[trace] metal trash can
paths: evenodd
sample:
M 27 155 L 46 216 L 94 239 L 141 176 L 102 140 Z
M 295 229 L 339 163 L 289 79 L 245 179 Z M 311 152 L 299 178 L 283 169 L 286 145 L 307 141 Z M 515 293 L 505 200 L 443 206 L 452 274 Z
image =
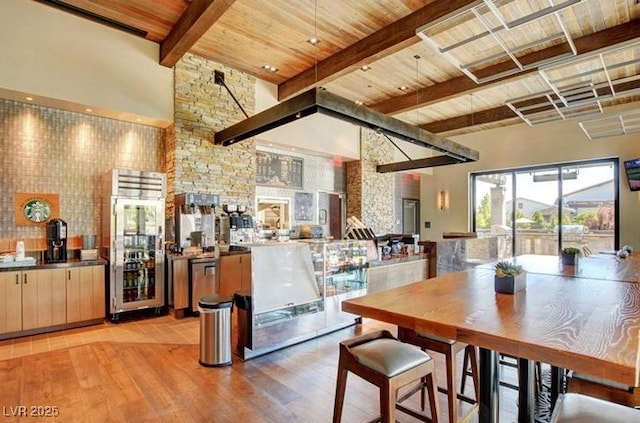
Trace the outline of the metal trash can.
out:
M 252 297 L 250 291 L 238 291 L 234 293 L 234 301 L 238 315 L 237 316 L 238 323 L 237 326 L 237 334 L 238 342 L 237 347 L 238 351 L 242 356 L 244 348 L 252 349 L 252 329 L 253 325 L 252 318 Z
M 231 314 L 233 302 L 232 298 L 215 295 L 208 295 L 200 299 L 198 303 L 198 308 L 200 315 L 200 358 L 199 363 L 204 366 L 211 367 L 216 367 L 230 365 L 232 364 L 231 342 Z

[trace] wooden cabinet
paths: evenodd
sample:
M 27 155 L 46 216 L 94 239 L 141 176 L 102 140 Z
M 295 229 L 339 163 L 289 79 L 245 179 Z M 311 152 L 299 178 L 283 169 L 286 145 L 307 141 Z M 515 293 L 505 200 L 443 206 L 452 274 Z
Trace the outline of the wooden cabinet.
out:
M 0 272 L 0 334 L 34 330 L 67 324 L 104 318 L 105 314 L 105 269 L 103 265 Z
M 22 276 L 20 271 L 11 271 L 9 272 L 0 272 L 0 334 L 20 331 L 22 328 Z
M 219 261 L 220 283 L 219 294 L 225 296 L 232 296 L 237 291 L 251 291 L 251 281 L 252 277 L 251 270 L 251 253 L 244 254 L 234 254 L 221 256 Z
M 66 319 L 67 323 L 71 323 L 89 320 L 104 318 L 106 313 L 105 308 L 105 297 L 104 266 L 83 266 L 64 269 L 66 282 Z
M 7 333 L 58 325 L 66 323 L 66 300 L 64 280 L 61 273 L 57 272 L 58 269 L 0 272 L 0 333 Z
M 63 269 L 43 269 L 39 270 L 22 271 L 22 329 L 26 330 L 58 325 L 66 323 L 66 299 L 65 282 Z

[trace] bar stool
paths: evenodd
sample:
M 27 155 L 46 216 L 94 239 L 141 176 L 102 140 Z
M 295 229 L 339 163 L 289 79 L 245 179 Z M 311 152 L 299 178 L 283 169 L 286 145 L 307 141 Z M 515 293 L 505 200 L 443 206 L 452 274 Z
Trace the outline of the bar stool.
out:
M 592 376 L 587 374 L 571 371 L 567 378 L 567 392 L 583 394 L 631 407 L 640 407 L 640 388 L 628 386 L 612 381 Z
M 501 353 L 500 354 L 499 364 L 517 369 L 518 367 L 518 358 L 512 355 Z M 542 369 L 541 362 L 537 361 L 534 363 L 535 369 L 535 383 L 536 393 L 541 392 L 543 388 L 542 373 Z M 518 386 L 502 380 L 500 380 L 499 383 L 500 385 L 517 391 L 520 390 Z
M 398 327 L 398 337 L 401 341 L 413 344 L 423 349 L 440 353 L 445 355 L 447 387 L 446 389 L 438 388 L 439 391 L 447 395 L 448 403 L 449 423 L 458 423 L 456 400 L 460 399 L 469 403 L 477 405 L 468 414 L 460 420 L 464 420 L 471 416 L 476 409 L 479 398 L 479 381 L 478 364 L 476 350 L 474 346 L 448 339 L 420 333 L 410 329 Z M 469 398 L 458 394 L 455 381 L 456 373 L 456 356 L 463 348 L 465 352 L 461 384 L 461 393 L 464 394 L 465 383 L 467 375 L 471 375 L 474 385 L 475 401 Z M 470 372 L 466 369 L 470 366 Z
M 640 411 L 629 407 L 580 394 L 572 393 L 567 393 L 559 397 L 551 417 L 550 423 L 627 423 L 640 421 Z
M 339 359 L 334 407 L 333 423 L 341 423 L 348 372 L 352 372 L 367 381 L 377 386 L 380 391 L 380 406 L 381 416 L 373 421 L 380 421 L 384 423 L 395 423 L 395 414 L 396 408 L 424 422 L 438 423 L 438 408 L 435 396 L 435 388 L 434 375 L 435 367 L 433 359 L 426 353 L 414 347 L 399 341 L 388 330 L 381 330 L 353 338 L 340 343 Z M 425 386 L 428 393 L 431 418 L 399 404 L 402 401 L 417 392 L 421 391 L 421 407 L 424 411 L 425 401 Z M 398 391 L 402 388 L 415 382 L 417 386 L 399 400 Z

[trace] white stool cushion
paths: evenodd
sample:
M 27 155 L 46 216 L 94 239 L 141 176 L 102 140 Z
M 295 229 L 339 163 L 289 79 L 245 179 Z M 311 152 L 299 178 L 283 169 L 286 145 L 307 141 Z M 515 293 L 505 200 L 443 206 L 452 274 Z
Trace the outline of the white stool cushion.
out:
M 388 377 L 392 377 L 404 372 L 416 366 L 431 360 L 430 356 L 416 347 L 393 339 L 385 338 L 373 340 L 351 348 L 351 352 L 356 356 L 359 363 L 375 371 Z
M 550 423 L 623 423 L 640 422 L 640 411 L 629 407 L 580 394 L 570 393 L 561 396 L 555 406 Z

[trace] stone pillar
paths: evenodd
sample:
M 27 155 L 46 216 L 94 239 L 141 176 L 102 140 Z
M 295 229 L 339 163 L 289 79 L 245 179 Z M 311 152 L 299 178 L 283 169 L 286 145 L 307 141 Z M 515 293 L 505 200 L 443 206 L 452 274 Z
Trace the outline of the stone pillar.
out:
M 367 226 L 373 229 L 376 234 L 394 233 L 394 173 L 377 173 L 376 168 L 377 164 L 385 164 L 393 161 L 393 146 L 384 136 L 366 128 L 362 128 L 360 132 L 361 146 L 361 160 L 347 163 L 347 217 L 356 216 Z
M 235 203 L 245 205 L 250 213 L 254 214 L 255 184 L 256 174 L 255 143 L 252 139 L 245 140 L 228 147 L 214 146 L 213 137 L 216 132 L 244 119 L 244 115 L 223 86 L 214 84 L 214 71 L 219 70 L 225 73 L 225 82 L 250 116 L 255 108 L 255 78 L 243 73 L 191 54 L 187 54 L 175 65 L 174 112 L 174 146 L 167 149 L 167 167 L 168 179 L 171 183 L 168 190 L 173 194 L 187 192 L 219 194 L 221 203 Z M 173 195 L 167 201 L 173 201 Z

